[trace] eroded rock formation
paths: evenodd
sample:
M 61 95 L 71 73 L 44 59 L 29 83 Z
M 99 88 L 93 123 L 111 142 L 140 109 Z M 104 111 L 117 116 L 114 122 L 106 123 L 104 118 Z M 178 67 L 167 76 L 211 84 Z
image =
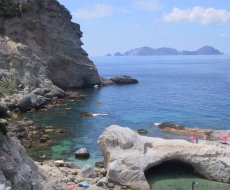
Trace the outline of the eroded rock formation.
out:
M 136 190 L 150 190 L 149 184 L 147 182 L 145 176 L 145 171 L 165 161 L 172 160 L 176 160 L 184 162 L 192 166 L 196 173 L 208 179 L 230 183 L 230 149 L 229 145 L 226 145 L 215 142 L 205 141 L 201 141 L 197 144 L 191 143 L 184 140 L 167 140 L 159 138 L 154 138 L 141 136 L 132 130 L 127 128 L 123 128 L 115 125 L 112 125 L 105 130 L 100 137 L 98 142 L 104 157 L 105 165 L 107 169 L 107 175 L 108 179 L 120 184 L 129 186 Z

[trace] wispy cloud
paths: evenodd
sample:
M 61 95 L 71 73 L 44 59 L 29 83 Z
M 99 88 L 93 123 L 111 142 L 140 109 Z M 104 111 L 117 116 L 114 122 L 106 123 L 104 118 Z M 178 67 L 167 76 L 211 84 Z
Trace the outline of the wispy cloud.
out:
M 71 14 L 75 17 L 79 19 L 94 19 L 110 16 L 112 14 L 113 10 L 112 6 L 105 4 L 97 4 L 92 7 L 84 9 L 80 9 L 76 11 L 73 13 Z
M 133 3 L 133 8 L 136 9 L 146 11 L 152 12 L 157 11 L 162 9 L 162 6 L 158 0 L 134 0 Z
M 202 7 L 198 6 L 188 9 L 185 9 L 173 8 L 173 10 L 168 14 L 163 17 L 163 20 L 166 22 L 174 22 L 183 21 L 194 22 L 205 25 L 219 23 L 225 23 L 230 20 L 230 12 L 226 10 L 222 9 L 208 8 L 206 9 Z

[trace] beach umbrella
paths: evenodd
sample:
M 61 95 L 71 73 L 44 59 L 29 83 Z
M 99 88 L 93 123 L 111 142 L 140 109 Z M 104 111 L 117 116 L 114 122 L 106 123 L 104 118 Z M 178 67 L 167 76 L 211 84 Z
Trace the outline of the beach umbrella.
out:
M 220 138 L 218 139 L 223 140 L 228 140 L 229 136 L 223 135 L 218 137 Z

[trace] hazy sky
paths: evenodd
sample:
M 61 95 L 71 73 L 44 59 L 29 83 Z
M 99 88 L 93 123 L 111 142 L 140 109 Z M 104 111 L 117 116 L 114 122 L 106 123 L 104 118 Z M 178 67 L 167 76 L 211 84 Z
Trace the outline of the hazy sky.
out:
M 132 48 L 147 46 L 155 48 L 162 47 L 172 47 L 181 50 L 195 50 L 204 45 L 210 45 L 218 49 L 227 54 L 230 54 L 230 0 L 59 0 L 59 2 L 69 9 L 73 17 L 73 22 L 80 23 L 83 34 L 82 40 L 84 44 L 83 48 L 88 52 L 90 56 L 99 55 L 104 55 L 108 53 L 113 53 L 119 51 L 123 52 Z

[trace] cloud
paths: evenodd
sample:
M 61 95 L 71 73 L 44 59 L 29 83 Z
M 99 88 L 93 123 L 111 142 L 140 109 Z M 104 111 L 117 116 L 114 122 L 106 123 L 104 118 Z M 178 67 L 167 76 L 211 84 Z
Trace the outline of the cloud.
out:
M 166 22 L 176 22 L 183 21 L 194 22 L 205 25 L 219 23 L 225 23 L 230 20 L 230 12 L 226 10 L 222 9 L 207 8 L 206 10 L 205 8 L 198 6 L 188 9 L 185 9 L 173 8 L 173 10 L 168 14 L 163 17 L 163 20 Z
M 110 5 L 104 4 L 97 4 L 92 7 L 87 9 L 80 9 L 76 11 L 73 14 L 72 12 L 73 17 L 75 17 L 79 19 L 94 19 L 99 18 L 106 17 L 111 15 L 113 11 L 113 9 Z
M 133 0 L 133 5 L 134 9 L 146 11 L 152 12 L 160 10 L 162 7 L 162 6 L 159 2 L 158 0 L 135 0 L 134 2 Z

